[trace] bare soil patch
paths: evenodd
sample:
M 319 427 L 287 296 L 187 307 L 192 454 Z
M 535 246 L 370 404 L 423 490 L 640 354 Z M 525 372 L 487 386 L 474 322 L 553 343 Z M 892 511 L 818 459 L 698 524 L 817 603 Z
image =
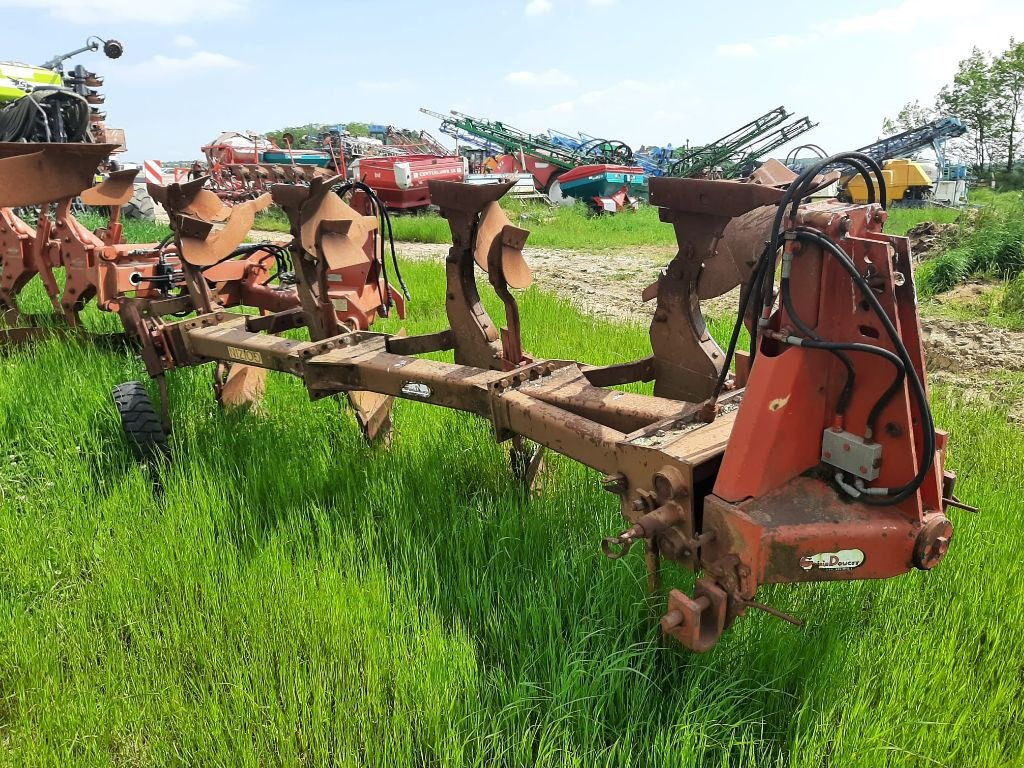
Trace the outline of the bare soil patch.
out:
M 956 223 L 923 222 L 910 228 L 905 235 L 910 239 L 911 252 L 917 259 L 925 259 L 942 251 L 951 235 L 955 233 L 958 227 Z

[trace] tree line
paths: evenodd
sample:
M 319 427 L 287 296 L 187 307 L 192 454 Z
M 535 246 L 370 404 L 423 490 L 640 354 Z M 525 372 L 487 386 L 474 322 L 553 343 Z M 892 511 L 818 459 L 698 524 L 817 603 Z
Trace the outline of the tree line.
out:
M 951 115 L 959 118 L 968 130 L 964 136 L 947 144 L 947 153 L 972 166 L 976 176 L 1024 174 L 1018 167 L 1024 136 L 1024 44 L 1011 38 L 1008 48 L 1000 54 L 993 54 L 974 47 L 970 56 L 960 62 L 952 82 L 942 87 L 935 98 L 933 107 L 922 105 L 918 99 L 906 104 L 894 119 L 885 119 L 882 131 L 893 133 L 917 127 L 941 115 Z

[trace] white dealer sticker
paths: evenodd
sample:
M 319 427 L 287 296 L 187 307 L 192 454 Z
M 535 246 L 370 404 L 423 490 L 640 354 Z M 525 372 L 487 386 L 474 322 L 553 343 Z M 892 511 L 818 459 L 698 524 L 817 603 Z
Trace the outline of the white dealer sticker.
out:
M 859 549 L 849 549 L 836 552 L 819 553 L 802 557 L 799 565 L 805 570 L 819 569 L 824 570 L 851 570 L 863 564 L 865 557 L 863 552 Z
M 422 383 L 409 381 L 404 383 L 401 389 L 402 394 L 408 396 L 421 398 L 425 399 L 430 397 L 432 392 L 429 386 Z

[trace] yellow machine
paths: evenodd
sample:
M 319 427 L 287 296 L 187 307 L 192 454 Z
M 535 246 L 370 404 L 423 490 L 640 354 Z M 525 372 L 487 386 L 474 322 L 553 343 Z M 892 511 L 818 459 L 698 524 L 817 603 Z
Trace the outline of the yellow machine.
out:
M 908 159 L 892 159 L 883 163 L 883 172 L 889 201 L 894 204 L 914 205 L 916 201 L 924 201 L 930 197 L 933 189 L 933 181 L 919 163 Z M 862 177 L 855 175 L 844 180 L 846 195 L 852 203 L 867 203 L 867 188 Z

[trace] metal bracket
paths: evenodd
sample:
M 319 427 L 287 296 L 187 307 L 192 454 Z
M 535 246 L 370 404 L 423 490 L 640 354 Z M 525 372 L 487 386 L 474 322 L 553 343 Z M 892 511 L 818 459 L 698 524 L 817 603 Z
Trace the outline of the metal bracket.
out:
M 662 631 L 676 639 L 693 652 L 705 652 L 715 645 L 721 637 L 726 627 L 727 619 L 728 595 L 721 587 L 705 579 L 696 581 L 693 599 L 676 590 L 670 592 L 667 612 L 661 620 Z

